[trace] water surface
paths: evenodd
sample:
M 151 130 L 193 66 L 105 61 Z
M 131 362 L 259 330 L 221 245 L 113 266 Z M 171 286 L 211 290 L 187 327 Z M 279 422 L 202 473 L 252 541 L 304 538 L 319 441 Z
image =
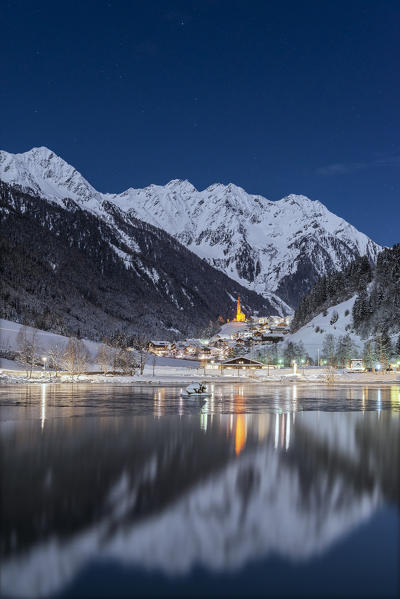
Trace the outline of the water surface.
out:
M 278 386 L 269 389 L 262 385 L 224 384 L 213 387 L 213 395 L 205 402 L 183 399 L 178 388 L 131 387 L 108 385 L 41 385 L 2 387 L 0 391 L 1 484 L 1 591 L 4 596 L 26 597 L 49 596 L 126 596 L 131 595 L 262 596 L 396 596 L 399 591 L 399 479 L 400 387 L 326 387 Z

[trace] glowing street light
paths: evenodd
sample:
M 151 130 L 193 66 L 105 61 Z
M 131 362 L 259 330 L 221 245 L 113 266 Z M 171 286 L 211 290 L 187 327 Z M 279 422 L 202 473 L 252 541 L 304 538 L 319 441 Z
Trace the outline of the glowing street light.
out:
M 47 357 L 45 356 L 42 357 L 43 365 L 43 370 L 45 371 L 46 369 Z

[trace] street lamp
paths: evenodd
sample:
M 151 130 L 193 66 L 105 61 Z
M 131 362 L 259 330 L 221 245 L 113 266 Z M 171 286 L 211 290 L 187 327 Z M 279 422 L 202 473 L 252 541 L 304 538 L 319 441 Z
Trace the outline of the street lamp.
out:
M 304 375 L 304 368 L 305 360 L 304 358 L 302 359 L 301 360 L 303 372 L 303 377 Z
M 45 356 L 42 357 L 43 365 L 43 370 L 46 371 L 46 369 L 47 357 Z

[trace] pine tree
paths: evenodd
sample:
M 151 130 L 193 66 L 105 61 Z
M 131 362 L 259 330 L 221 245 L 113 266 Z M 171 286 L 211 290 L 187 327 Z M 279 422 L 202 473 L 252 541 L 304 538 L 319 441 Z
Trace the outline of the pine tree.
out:
M 373 368 L 377 360 L 375 349 L 375 346 L 372 340 L 368 340 L 364 345 L 363 352 L 363 358 L 364 364 L 366 368 Z
M 337 353 L 336 353 L 338 364 L 345 367 L 354 355 L 355 349 L 354 344 L 349 334 L 347 334 L 339 338 L 337 346 Z
M 395 347 L 395 354 L 398 360 L 400 360 L 400 334 L 399 334 Z
M 330 333 L 325 335 L 322 348 L 322 355 L 327 362 L 330 366 L 334 366 L 336 363 L 336 343 L 335 338 L 333 334 Z
M 393 351 L 390 338 L 386 330 L 379 332 L 375 335 L 375 346 L 377 358 L 380 363 L 383 370 L 386 370 Z
M 364 287 L 359 293 L 354 303 L 352 310 L 353 322 L 355 329 L 358 329 L 367 319 L 369 315 L 369 298 L 367 290 Z
M 295 358 L 296 358 L 296 348 L 294 343 L 292 342 L 288 342 L 288 343 L 284 349 L 283 355 L 284 357 L 285 366 L 290 366 Z
M 334 325 L 337 321 L 339 318 L 338 312 L 335 310 L 334 310 L 331 317 L 330 321 L 330 325 Z

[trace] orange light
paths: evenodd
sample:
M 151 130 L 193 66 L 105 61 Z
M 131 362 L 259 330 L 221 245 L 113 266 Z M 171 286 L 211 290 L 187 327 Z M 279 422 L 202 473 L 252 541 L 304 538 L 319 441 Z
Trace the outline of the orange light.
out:
M 241 322 L 245 321 L 246 317 L 244 313 L 241 311 L 240 298 L 241 297 L 238 297 L 237 306 L 236 321 Z
M 235 441 L 235 451 L 236 455 L 240 454 L 244 447 L 246 442 L 246 424 L 244 415 L 238 415 L 236 420 Z

